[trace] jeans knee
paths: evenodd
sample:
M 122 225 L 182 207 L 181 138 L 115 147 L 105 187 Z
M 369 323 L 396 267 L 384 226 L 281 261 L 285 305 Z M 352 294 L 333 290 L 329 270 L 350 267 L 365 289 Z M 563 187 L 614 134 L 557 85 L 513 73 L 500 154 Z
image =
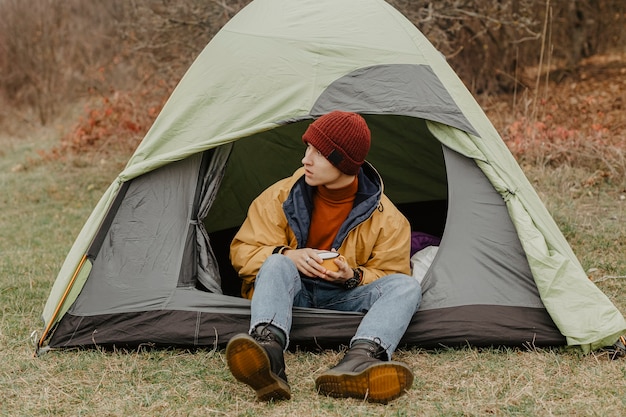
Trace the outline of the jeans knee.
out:
M 393 276 L 393 281 L 396 288 L 401 292 L 402 296 L 415 302 L 417 306 L 421 301 L 422 295 L 422 291 L 420 283 L 414 278 L 410 276 L 403 274 L 397 274 Z
M 416 279 L 412 277 L 408 277 L 408 280 L 412 282 L 409 286 L 409 290 L 408 292 L 414 296 L 417 305 L 421 304 L 422 296 L 422 290 L 421 285 Z
M 275 275 L 281 273 L 293 274 L 294 270 L 297 272 L 297 269 L 293 263 L 290 259 L 282 255 L 278 254 L 272 254 L 264 261 L 259 270 L 258 276 L 267 275 Z
M 280 280 L 293 281 L 299 281 L 299 273 L 294 263 L 288 258 L 279 254 L 271 254 L 264 262 L 258 272 L 255 285 L 260 281 L 267 279 L 274 281 Z

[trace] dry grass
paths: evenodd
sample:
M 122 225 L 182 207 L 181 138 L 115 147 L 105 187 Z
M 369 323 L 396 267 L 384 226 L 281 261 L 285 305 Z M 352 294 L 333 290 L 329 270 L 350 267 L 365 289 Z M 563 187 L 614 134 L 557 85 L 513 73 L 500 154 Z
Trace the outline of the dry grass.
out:
M 222 351 L 207 351 L 102 352 L 96 351 L 69 351 L 49 354 L 39 359 L 27 359 L 28 349 L 12 353 L 13 365 L 2 371 L 2 403 L 0 413 L 13 416 L 74 415 L 198 416 L 203 415 L 253 416 L 391 416 L 510 415 L 536 416 L 565 415 L 617 415 L 625 408 L 623 381 L 625 363 L 592 356 L 580 357 L 574 354 L 554 351 L 482 351 L 469 348 L 440 352 L 401 351 L 397 359 L 404 361 L 416 371 L 416 380 L 410 392 L 389 405 L 374 405 L 355 400 L 339 400 L 318 396 L 313 389 L 314 378 L 321 371 L 334 363 L 338 356 L 335 352 L 319 354 L 304 352 L 288 353 L 286 359 L 294 398 L 287 402 L 265 404 L 256 402 L 251 391 L 235 381 L 227 372 Z

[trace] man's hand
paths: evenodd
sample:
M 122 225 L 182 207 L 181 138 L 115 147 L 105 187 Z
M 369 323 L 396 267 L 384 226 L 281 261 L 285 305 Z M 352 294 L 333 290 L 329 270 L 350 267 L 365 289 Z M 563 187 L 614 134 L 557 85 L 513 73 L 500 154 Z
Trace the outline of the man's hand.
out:
M 354 273 L 343 257 L 338 257 L 331 260 L 338 266 L 337 272 L 329 270 L 322 265 L 323 260 L 319 255 L 320 252 L 326 252 L 321 250 L 310 248 L 304 248 L 300 249 L 288 249 L 282 252 L 286 256 L 293 261 L 299 271 L 304 275 L 310 277 L 315 277 L 337 284 L 342 284 L 347 280 L 353 277 Z

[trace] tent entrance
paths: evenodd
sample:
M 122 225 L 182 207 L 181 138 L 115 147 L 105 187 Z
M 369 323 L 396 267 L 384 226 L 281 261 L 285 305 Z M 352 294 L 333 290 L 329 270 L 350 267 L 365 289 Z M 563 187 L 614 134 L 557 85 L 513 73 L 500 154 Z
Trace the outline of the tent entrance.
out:
M 413 117 L 382 115 L 364 115 L 372 132 L 372 145 L 368 159 L 379 172 L 383 180 L 386 193 L 411 222 L 412 230 L 424 232 L 441 237 L 445 227 L 447 212 L 448 189 L 446 171 L 442 145 L 428 130 L 425 120 Z M 302 135 L 311 121 L 303 120 L 243 138 L 233 143 L 222 181 L 208 214 L 203 220 L 209 235 L 212 249 L 218 264 L 223 294 L 239 296 L 241 282 L 230 264 L 228 253 L 231 240 L 245 218 L 249 205 L 263 190 L 276 181 L 291 175 L 301 164 L 305 148 L 301 140 Z

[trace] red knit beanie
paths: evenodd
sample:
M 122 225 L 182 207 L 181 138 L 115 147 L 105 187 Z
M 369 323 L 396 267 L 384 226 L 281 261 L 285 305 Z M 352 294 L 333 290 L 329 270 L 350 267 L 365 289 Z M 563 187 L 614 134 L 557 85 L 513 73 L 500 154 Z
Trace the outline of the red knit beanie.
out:
M 334 111 L 320 117 L 311 124 L 302 136 L 303 142 L 311 144 L 338 169 L 347 175 L 356 175 L 364 161 L 370 148 L 371 134 L 366 122 L 360 114 L 340 111 Z

